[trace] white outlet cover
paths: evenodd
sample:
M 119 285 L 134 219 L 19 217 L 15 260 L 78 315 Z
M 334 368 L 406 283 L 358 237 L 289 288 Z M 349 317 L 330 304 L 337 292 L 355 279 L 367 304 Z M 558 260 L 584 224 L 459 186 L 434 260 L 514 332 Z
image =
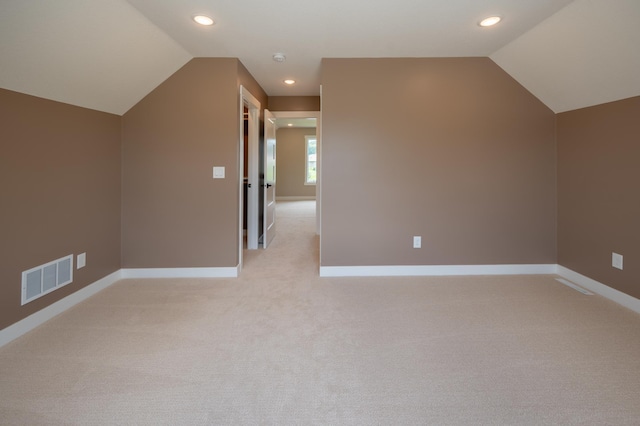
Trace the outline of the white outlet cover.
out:
M 77 256 L 77 270 L 86 266 L 86 253 L 82 253 Z
M 618 269 L 623 270 L 623 256 L 614 252 L 612 254 L 612 265 L 613 267 Z
M 414 236 L 413 239 L 413 248 L 421 248 L 421 236 Z

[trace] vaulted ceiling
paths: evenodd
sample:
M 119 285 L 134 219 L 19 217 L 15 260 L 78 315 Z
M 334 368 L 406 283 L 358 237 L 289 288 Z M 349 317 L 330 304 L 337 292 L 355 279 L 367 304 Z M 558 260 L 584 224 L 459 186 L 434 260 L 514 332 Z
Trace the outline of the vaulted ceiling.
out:
M 260 1 L 188 0 L 0 0 L 0 87 L 11 90 L 121 115 L 193 57 L 238 57 L 270 96 L 319 95 L 320 65 L 322 57 L 439 57 L 488 56 L 555 112 L 560 112 L 640 95 L 640 0 L 386 0 Z M 194 14 L 207 14 L 217 22 L 212 27 L 202 27 L 191 21 Z M 488 15 L 501 15 L 503 21 L 492 28 L 481 28 L 477 23 Z M 275 62 L 271 57 L 276 53 L 284 53 L 287 61 Z M 291 87 L 282 83 L 287 77 L 298 82 Z

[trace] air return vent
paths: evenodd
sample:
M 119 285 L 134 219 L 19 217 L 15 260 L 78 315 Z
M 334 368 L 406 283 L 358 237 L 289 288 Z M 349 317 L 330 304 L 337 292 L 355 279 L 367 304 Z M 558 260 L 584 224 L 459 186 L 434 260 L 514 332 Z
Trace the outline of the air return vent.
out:
M 72 282 L 73 278 L 73 255 L 69 255 L 60 259 L 33 268 L 22 273 L 22 305 L 27 303 L 53 291 L 56 289 Z

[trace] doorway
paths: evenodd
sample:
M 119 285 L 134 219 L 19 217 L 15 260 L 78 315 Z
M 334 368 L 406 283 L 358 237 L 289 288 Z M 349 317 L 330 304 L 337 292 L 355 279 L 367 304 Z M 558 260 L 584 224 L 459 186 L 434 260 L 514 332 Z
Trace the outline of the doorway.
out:
M 321 197 L 322 171 L 321 126 L 321 111 L 271 111 L 276 120 L 276 129 L 291 127 L 306 127 L 315 126 L 316 146 L 316 189 L 315 193 L 316 205 L 316 234 L 320 236 L 321 230 Z
M 261 184 L 266 187 L 264 179 L 264 169 L 261 170 L 261 158 L 260 151 L 261 147 L 260 104 L 245 88 L 240 86 L 240 134 L 239 152 L 240 164 L 240 181 L 244 183 L 240 186 L 239 257 L 240 270 L 242 267 L 243 249 L 254 250 L 258 249 L 260 245 L 259 239 L 264 218 L 261 214 L 260 197 L 262 190 Z M 321 228 L 321 144 L 321 113 L 317 111 L 280 111 L 272 113 L 276 124 L 280 120 L 314 120 L 316 131 L 316 185 L 315 226 L 316 234 L 320 236 Z M 269 120 L 270 124 L 274 124 Z

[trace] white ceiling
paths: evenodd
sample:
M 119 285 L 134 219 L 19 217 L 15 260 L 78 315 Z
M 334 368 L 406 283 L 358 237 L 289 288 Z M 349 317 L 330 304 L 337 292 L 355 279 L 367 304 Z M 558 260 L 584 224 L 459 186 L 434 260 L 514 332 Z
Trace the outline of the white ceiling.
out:
M 640 0 L 411 0 L 331 0 L 315 1 L 303 0 L 239 1 L 205 0 L 0 0 L 0 87 L 116 114 L 122 114 L 193 57 L 238 57 L 270 96 L 319 95 L 321 57 L 430 57 L 489 56 L 554 111 L 558 112 L 623 98 L 640 95 L 640 50 L 636 45 L 640 38 Z M 476 22 L 492 13 L 504 16 L 503 22 L 492 28 L 480 28 Z M 212 27 L 200 27 L 190 19 L 197 13 L 209 14 L 217 23 Z M 284 63 L 273 62 L 272 54 L 282 52 L 288 57 Z M 286 86 L 282 82 L 286 77 L 298 80 L 295 86 Z

